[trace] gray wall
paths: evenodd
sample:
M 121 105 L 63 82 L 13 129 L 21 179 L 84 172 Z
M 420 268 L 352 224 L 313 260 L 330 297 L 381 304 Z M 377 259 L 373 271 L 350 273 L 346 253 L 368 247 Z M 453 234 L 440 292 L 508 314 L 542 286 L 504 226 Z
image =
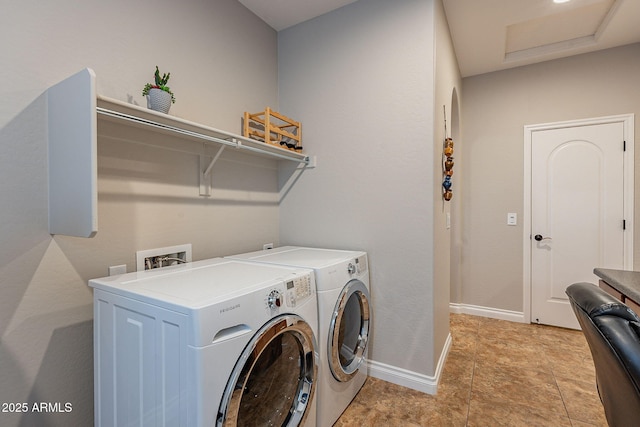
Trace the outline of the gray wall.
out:
M 106 275 L 108 266 L 126 263 L 130 271 L 135 268 L 135 250 L 192 242 L 195 259 L 257 249 L 265 242 L 278 243 L 278 180 L 276 162 L 233 153 L 224 155 L 213 170 L 214 192 L 209 200 L 198 197 L 198 157 L 160 151 L 99 139 L 99 232 L 93 240 L 48 235 L 47 222 L 46 115 L 43 93 L 46 88 L 87 66 L 95 69 L 99 94 L 146 106 L 141 94 L 143 85 L 152 80 L 155 65 L 171 73 L 170 85 L 177 96 L 171 114 L 239 134 L 243 111 L 259 111 L 268 105 L 277 107 L 277 34 L 235 0 L 169 2 L 148 0 L 111 2 L 58 0 L 54 2 L 11 2 L 3 5 L 0 23 L 3 42 L 0 46 L 2 93 L 0 108 L 0 195 L 0 398 L 0 402 L 71 402 L 73 412 L 58 414 L 0 414 L 1 426 L 86 426 L 93 424 L 92 296 L 86 280 Z
M 463 79 L 462 115 L 464 119 L 463 130 L 463 154 L 465 161 L 463 176 L 463 201 L 464 205 L 462 262 L 460 282 L 452 287 L 452 302 L 519 312 L 523 311 L 523 189 L 523 129 L 525 125 L 631 113 L 640 114 L 640 43 L 623 47 Z M 506 226 L 507 212 L 518 212 L 519 226 Z M 638 247 L 638 233 L 640 229 L 636 226 L 634 258 L 637 267 L 640 254 Z M 635 223 L 638 225 L 640 197 L 636 196 Z M 636 145 L 640 140 L 640 133 L 636 130 Z M 640 189 L 636 181 L 636 194 Z
M 440 2 L 417 0 L 362 0 L 331 14 L 286 30 L 280 36 L 234 0 L 172 2 L 75 2 L 60 0 L 54 3 L 22 2 L 6 6 L 0 19 L 5 41 L 0 52 L 6 66 L 0 69 L 4 99 L 0 107 L 0 141 L 4 153 L 0 158 L 0 256 L 0 402 L 71 402 L 74 411 L 64 414 L 0 414 L 0 425 L 92 425 L 93 409 L 92 296 L 86 280 L 107 274 L 107 266 L 125 263 L 133 271 L 136 250 L 192 242 L 195 260 L 257 249 L 267 242 L 365 249 L 371 254 L 375 330 L 370 354 L 376 362 L 432 377 L 448 333 L 449 232 L 442 226 L 447 207 L 440 201 L 441 103 L 451 112 L 459 79 Z M 96 70 L 99 94 L 145 106 L 140 90 L 152 77 L 155 65 L 172 73 L 170 84 L 177 98 L 171 114 L 239 134 L 241 113 L 271 106 L 302 121 L 305 150 L 318 156 L 318 168 L 306 171 L 291 188 L 283 183 L 292 173 L 270 160 L 226 152 L 213 170 L 213 197 L 206 199 L 198 197 L 198 158 L 99 138 L 99 232 L 94 239 L 81 239 L 47 234 L 46 107 L 42 94 L 48 87 L 87 66 Z
M 435 107 L 436 70 L 434 65 L 436 37 L 435 21 L 444 19 L 439 2 L 410 0 L 390 2 L 382 0 L 361 0 L 337 11 L 280 32 L 278 37 L 280 104 L 283 113 L 295 114 L 303 122 L 303 146 L 318 157 L 318 167 L 303 172 L 281 203 L 280 225 L 282 242 L 316 246 L 363 249 L 368 251 L 371 262 L 371 282 L 374 313 L 370 357 L 375 362 L 425 375 L 433 375 L 448 332 L 448 256 L 438 265 L 434 264 L 436 239 L 444 243 L 449 235 L 436 235 L 444 226 L 439 187 L 442 179 L 440 164 L 442 115 L 441 106 Z M 449 66 L 442 77 L 447 104 L 451 102 L 452 85 L 456 80 L 457 66 Z M 452 57 L 449 41 L 442 42 L 443 58 L 449 65 Z M 439 223 L 434 224 L 436 210 Z
M 462 83 L 457 61 L 441 1 L 436 1 L 435 38 L 436 37 L 434 62 L 435 70 L 434 123 L 434 142 L 433 146 L 434 164 L 433 170 L 434 182 L 433 192 L 434 196 L 434 285 L 433 290 L 434 312 L 433 320 L 434 330 L 434 359 L 437 360 L 448 336 L 448 325 L 449 315 L 450 287 L 458 278 L 459 254 L 461 243 L 459 238 L 462 226 L 462 174 L 464 170 L 462 158 L 462 147 L 464 143 L 460 130 L 461 125 L 460 98 Z M 454 173 L 452 177 L 452 189 L 454 196 L 449 202 L 441 198 L 443 178 L 443 144 L 446 137 L 451 137 L 454 141 Z M 447 228 L 447 216 L 449 216 L 449 228 Z

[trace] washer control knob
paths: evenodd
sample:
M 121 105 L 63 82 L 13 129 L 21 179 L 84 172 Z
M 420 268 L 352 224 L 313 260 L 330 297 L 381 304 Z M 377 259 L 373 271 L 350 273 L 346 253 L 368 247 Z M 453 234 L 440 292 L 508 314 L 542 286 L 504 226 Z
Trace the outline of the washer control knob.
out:
M 267 304 L 270 309 L 274 309 L 281 306 L 281 298 L 280 293 L 279 291 L 274 289 L 269 294 L 267 298 Z
M 348 268 L 348 273 L 351 274 L 355 274 L 356 272 L 356 267 L 353 263 L 349 263 Z

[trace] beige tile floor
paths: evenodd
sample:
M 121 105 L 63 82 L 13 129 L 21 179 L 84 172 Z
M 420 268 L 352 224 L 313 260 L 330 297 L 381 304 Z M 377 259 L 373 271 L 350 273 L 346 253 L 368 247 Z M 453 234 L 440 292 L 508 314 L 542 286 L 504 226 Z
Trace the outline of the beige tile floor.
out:
M 440 382 L 437 395 L 429 395 L 370 377 L 358 395 L 333 427 L 426 426 L 572 426 L 576 427 L 608 426 L 597 394 L 593 364 L 587 344 L 581 332 L 546 326 L 516 323 L 467 315 L 451 314 L 451 326 L 452 344 Z

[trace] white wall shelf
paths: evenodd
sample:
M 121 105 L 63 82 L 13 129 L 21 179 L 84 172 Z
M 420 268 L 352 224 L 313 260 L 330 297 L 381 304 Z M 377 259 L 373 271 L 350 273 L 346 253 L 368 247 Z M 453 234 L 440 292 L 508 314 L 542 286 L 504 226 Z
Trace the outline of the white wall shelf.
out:
M 294 162 L 306 166 L 311 164 L 308 156 L 217 129 L 127 103 L 97 95 L 95 74 L 89 67 L 47 89 L 48 117 L 49 193 L 49 233 L 91 238 L 97 231 L 97 145 L 98 135 L 107 135 L 124 141 L 200 155 L 200 195 L 209 196 L 211 188 L 211 170 L 225 149 L 238 149 L 254 155 Z

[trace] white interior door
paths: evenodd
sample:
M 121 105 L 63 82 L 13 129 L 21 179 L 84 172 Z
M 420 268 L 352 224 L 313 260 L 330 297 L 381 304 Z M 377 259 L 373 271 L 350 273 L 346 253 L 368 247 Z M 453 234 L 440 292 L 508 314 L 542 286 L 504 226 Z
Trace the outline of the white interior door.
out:
M 624 122 L 616 122 L 538 130 L 531 132 L 531 231 L 530 243 L 531 269 L 531 321 L 551 325 L 580 329 L 567 299 L 565 289 L 570 284 L 583 281 L 597 283 L 598 278 L 592 273 L 595 267 L 621 269 L 625 268 L 625 219 Z

